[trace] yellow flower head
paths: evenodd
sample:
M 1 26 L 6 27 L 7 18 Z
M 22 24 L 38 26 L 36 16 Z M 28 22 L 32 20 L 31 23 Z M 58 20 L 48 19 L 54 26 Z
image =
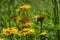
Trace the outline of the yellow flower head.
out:
M 31 24 L 33 23 L 30 23 L 30 18 L 29 18 L 25 16 L 23 18 L 19 20 L 20 26 L 27 26 Z
M 29 18 L 25 16 L 24 17 L 20 19 L 19 18 L 15 21 L 20 25 L 18 26 L 25 28 L 32 25 L 33 23 L 30 22 L 30 18 Z
M 35 23 L 27 22 L 26 23 L 22 23 L 18 26 L 25 28 L 28 28 L 28 26 L 31 26 Z
M 37 20 L 40 16 L 41 15 L 36 15 L 35 17 Z
M 9 28 L 5 29 L 3 28 L 2 32 L 4 35 L 8 35 L 15 34 L 19 31 L 17 29 L 13 27 L 14 28 Z
M 1 38 L 0 36 L 0 40 L 5 40 L 5 38 Z
M 18 18 L 17 20 L 17 23 L 22 23 L 29 22 L 31 20 L 25 16 L 21 19 L 22 18 Z
M 33 32 L 34 34 L 34 29 L 25 28 L 21 31 L 20 31 L 18 35 L 23 36 L 27 36 L 32 34 Z
M 41 35 L 45 36 L 47 33 L 48 32 L 42 32 Z
M 27 22 L 26 21 L 25 26 L 29 26 L 28 25 L 30 26 L 34 24 L 35 23 Z
M 41 14 L 34 17 L 38 20 L 42 20 L 45 19 L 46 15 L 45 14 Z
M 26 4 L 22 6 L 17 9 L 16 11 L 19 12 L 25 11 L 27 9 L 31 8 L 31 6 Z
M 21 19 L 26 22 L 30 22 L 30 18 L 29 18 L 25 16 Z
M 28 5 L 26 4 L 20 7 L 22 9 L 27 9 L 31 8 L 31 5 Z

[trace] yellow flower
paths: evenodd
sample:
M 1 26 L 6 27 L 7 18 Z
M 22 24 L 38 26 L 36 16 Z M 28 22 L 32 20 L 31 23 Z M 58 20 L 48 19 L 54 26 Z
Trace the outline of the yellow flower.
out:
M 3 28 L 2 32 L 4 35 L 8 35 L 15 34 L 19 31 L 17 29 L 13 27 L 14 28 L 6 28 L 8 29 Z
M 29 18 L 25 16 L 21 19 L 26 23 L 27 21 L 29 23 L 30 22 L 30 18 Z
M 39 14 L 41 15 L 36 15 L 35 17 L 38 21 L 41 20 L 45 19 L 46 15 L 44 14 Z
M 0 40 L 5 40 L 5 39 L 0 37 Z
M 34 29 L 25 28 L 21 31 L 20 31 L 18 35 L 22 36 L 26 36 L 30 35 L 34 33 Z
M 20 7 L 22 9 L 27 9 L 31 8 L 31 6 L 26 4 Z
M 41 35 L 45 36 L 47 33 L 48 32 L 42 32 Z
M 30 26 L 34 24 L 35 23 L 27 22 L 25 24 L 27 27 L 29 25 Z
M 26 17 L 25 15 L 22 19 L 18 20 L 18 22 L 20 25 L 21 26 L 27 26 L 32 24 L 34 23 L 30 23 L 30 18 Z
M 40 18 L 40 15 L 36 15 L 35 17 L 36 19 Z
M 31 8 L 31 6 L 26 4 L 22 6 L 17 9 L 16 11 L 19 12 L 25 11 L 27 9 Z
M 31 20 L 27 17 L 25 15 L 22 19 L 20 18 L 17 19 L 17 23 L 21 23 L 19 24 L 23 23 L 28 22 Z
M 24 28 L 28 28 L 26 27 L 33 25 L 35 23 L 27 22 L 25 23 L 20 23 L 20 25 L 19 26 Z
M 16 21 L 19 25 L 20 27 L 27 28 L 27 27 L 33 25 L 31 24 L 35 24 L 30 22 L 30 18 L 29 18 L 25 16 L 24 17 L 20 19 L 19 17 Z

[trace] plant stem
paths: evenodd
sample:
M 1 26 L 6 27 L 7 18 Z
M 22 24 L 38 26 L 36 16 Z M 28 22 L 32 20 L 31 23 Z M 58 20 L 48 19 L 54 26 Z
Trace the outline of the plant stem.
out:
M 59 17 L 58 6 L 57 0 L 52 0 L 52 2 L 54 6 L 53 11 L 54 9 L 54 23 L 55 27 L 57 25 L 59 25 Z M 60 36 L 59 35 L 59 28 L 57 31 L 58 36 L 57 34 L 58 38 L 58 40 L 59 40 Z
M 42 33 L 42 27 L 43 23 L 41 19 L 40 23 L 41 21 L 41 29 L 40 27 L 41 32 L 39 33 Z
M 41 26 L 40 25 L 41 29 L 40 27 L 40 33 L 42 33 L 42 23 L 43 25 L 42 20 L 40 20 Z M 42 35 L 40 35 L 40 40 L 42 40 Z
M 60 37 L 59 32 L 60 30 L 58 30 L 57 31 L 58 40 L 60 40 Z
M 39 33 L 42 33 L 43 29 L 42 26 L 43 28 L 43 20 L 40 21 L 41 25 L 41 30 L 40 28 L 41 32 Z M 45 36 L 42 36 L 41 34 L 40 38 L 40 40 L 45 40 Z
M 10 40 L 14 40 L 13 37 L 13 35 L 10 35 Z

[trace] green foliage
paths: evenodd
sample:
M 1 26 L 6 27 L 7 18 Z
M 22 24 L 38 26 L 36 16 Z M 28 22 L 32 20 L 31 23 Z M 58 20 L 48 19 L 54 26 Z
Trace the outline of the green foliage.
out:
M 25 12 L 28 13 L 28 17 L 30 17 L 32 23 L 33 21 L 34 23 L 34 25 L 28 27 L 30 28 L 34 28 L 35 30 L 35 32 L 32 36 L 28 37 L 21 37 L 17 35 L 13 35 L 14 40 L 41 40 L 39 38 L 41 37 L 39 37 L 41 33 L 40 34 L 41 29 L 40 31 L 41 25 L 41 23 L 36 21 L 35 17 L 34 19 L 35 15 L 42 14 L 46 14 L 47 16 L 45 20 L 44 18 L 43 25 L 43 31 L 47 32 L 46 39 L 47 40 L 58 40 L 58 36 L 57 35 L 59 34 L 59 37 L 60 35 L 60 23 L 59 19 L 60 20 L 60 4 L 59 2 L 60 0 L 55 0 L 57 1 L 58 9 L 58 13 L 59 17 L 56 17 L 55 16 L 53 8 L 54 8 L 54 3 L 53 5 L 52 0 L 0 0 L 0 26 L 0 30 L 3 30 L 1 28 L 6 28 L 11 26 L 14 27 L 16 26 L 17 28 L 20 27 L 16 25 L 18 24 L 13 21 L 9 21 L 10 17 L 14 15 L 18 15 L 22 18 L 23 17 L 22 14 L 24 13 L 20 13 L 20 14 L 16 12 L 16 9 L 25 4 L 27 4 L 31 5 L 31 8 Z M 3 36 L 2 32 L 0 35 L 0 37 L 3 37 L 7 39 L 5 40 L 11 40 L 7 37 Z M 57 22 L 59 21 L 59 22 L 59 24 L 55 23 L 55 20 L 54 18 L 58 19 L 56 18 L 59 18 L 57 21 L 56 19 L 56 23 Z M 57 31 L 58 29 L 59 31 L 59 32 L 58 34 Z M 53 0 L 53 2 L 54 2 L 54 1 Z M 56 15 L 57 15 L 57 14 L 56 13 Z M 58 25 L 55 25 L 56 24 Z M 3 26 L 2 27 L 2 25 L 3 25 Z

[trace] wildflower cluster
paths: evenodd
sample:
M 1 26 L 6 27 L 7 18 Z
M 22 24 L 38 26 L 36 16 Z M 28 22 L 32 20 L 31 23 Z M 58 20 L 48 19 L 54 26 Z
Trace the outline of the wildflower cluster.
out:
M 28 17 L 25 14 L 22 18 L 20 15 L 14 15 L 9 18 L 10 19 L 10 21 L 14 21 L 14 23 L 17 25 L 19 25 L 15 27 L 2 28 L 2 34 L 6 36 L 11 36 L 12 37 L 11 35 L 19 35 L 19 36 L 30 36 L 30 35 L 33 35 L 35 33 L 35 29 L 32 29 L 30 28 L 31 25 L 35 24 L 35 23 L 33 23 L 30 21 L 32 19 Z M 18 9 L 15 10 L 20 13 L 20 12 L 23 12 L 32 7 L 31 6 L 26 4 L 20 7 Z M 35 16 L 36 19 L 37 19 L 37 21 L 41 21 L 41 20 L 44 20 L 46 16 L 45 14 L 40 14 L 40 15 Z M 42 32 L 40 35 L 46 35 L 47 33 L 46 32 Z M 21 30 L 19 30 L 20 28 L 23 28 Z M 1 38 L 0 40 L 2 40 Z M 28 26 L 29 26 L 29 27 Z M 18 28 L 19 28 L 19 29 Z
M 59 23 L 60 19 L 60 15 L 59 12 L 60 14 L 60 9 L 59 4 L 60 6 L 60 0 L 0 0 L 0 40 L 60 40 L 60 21 Z
M 23 36 L 28 36 L 34 33 L 34 29 L 24 28 L 23 30 L 18 33 L 18 35 Z
M 7 35 L 17 34 L 18 30 L 14 27 L 10 28 L 3 28 L 2 32 L 3 34 L 9 36 Z

